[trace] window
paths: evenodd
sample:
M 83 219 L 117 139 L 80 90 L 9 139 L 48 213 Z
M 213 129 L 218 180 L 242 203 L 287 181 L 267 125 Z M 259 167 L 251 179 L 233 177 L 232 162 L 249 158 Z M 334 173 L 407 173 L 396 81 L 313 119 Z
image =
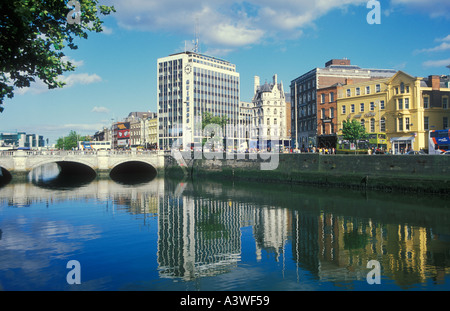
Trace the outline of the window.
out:
M 424 96 L 423 98 L 423 102 L 424 108 L 429 108 L 429 98 L 428 96 Z
M 386 132 L 386 128 L 385 126 L 386 124 L 385 119 L 383 116 L 380 121 L 380 132 Z
M 405 119 L 405 130 L 409 131 L 410 129 L 410 119 L 411 118 L 407 117 Z
M 370 132 L 373 132 L 371 133 L 375 132 L 375 119 L 373 118 L 371 118 L 370 123 Z
M 444 109 L 448 109 L 448 97 L 443 97 L 442 100 L 442 108 Z
M 344 105 L 342 105 L 342 114 L 346 114 L 346 106 Z
M 429 118 L 430 117 L 426 116 L 424 118 L 424 130 L 429 130 Z
M 267 118 L 267 125 L 270 125 L 270 118 Z
M 395 94 L 399 94 L 399 89 L 397 86 L 395 89 Z
M 325 110 L 323 107 L 321 110 L 321 119 L 324 119 L 325 117 Z
M 405 109 L 409 109 L 409 98 L 405 98 L 404 101 L 404 107 Z
M 383 110 L 385 109 L 385 101 L 383 100 L 381 101 L 380 102 L 380 109 Z
M 405 86 L 403 82 L 401 82 L 400 87 L 400 92 L 403 94 L 405 91 Z
M 349 89 L 347 89 L 347 97 L 350 97 L 351 95 L 351 90 Z
M 321 102 L 322 104 L 325 103 L 325 94 L 322 93 L 321 96 Z
M 334 92 L 331 92 L 329 95 L 329 102 L 333 102 L 334 100 Z
M 361 125 L 364 129 L 365 127 L 365 120 L 363 119 L 361 119 Z
M 370 110 L 373 111 L 375 110 L 375 103 L 374 102 L 370 102 Z
M 376 86 L 376 90 L 377 94 L 379 92 L 381 92 L 381 88 L 380 84 L 377 84 Z
M 334 108 L 330 108 L 330 112 L 329 116 L 330 118 L 334 118 Z
M 364 112 L 364 103 L 361 103 L 360 106 L 360 112 Z
M 448 117 L 443 117 L 443 129 L 448 129 Z
M 360 95 L 360 89 L 358 86 L 355 91 L 355 95 Z
M 409 93 L 410 87 L 408 86 L 406 86 L 406 93 Z
M 355 105 L 353 104 L 351 104 L 351 113 L 355 113 Z
M 403 131 L 403 120 L 402 118 L 398 118 L 398 131 Z
M 403 109 L 403 99 L 398 99 L 398 108 L 399 110 Z
M 370 86 L 366 86 L 366 94 L 370 94 Z

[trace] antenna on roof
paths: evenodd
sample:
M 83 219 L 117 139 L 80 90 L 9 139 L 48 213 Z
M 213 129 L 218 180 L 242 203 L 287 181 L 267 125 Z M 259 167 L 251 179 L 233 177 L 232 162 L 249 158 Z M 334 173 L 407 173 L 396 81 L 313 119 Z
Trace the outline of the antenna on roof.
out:
M 199 53 L 199 47 L 198 30 L 198 18 L 195 19 L 194 37 L 195 37 L 193 41 L 194 46 L 193 48 L 193 52 L 198 53 Z

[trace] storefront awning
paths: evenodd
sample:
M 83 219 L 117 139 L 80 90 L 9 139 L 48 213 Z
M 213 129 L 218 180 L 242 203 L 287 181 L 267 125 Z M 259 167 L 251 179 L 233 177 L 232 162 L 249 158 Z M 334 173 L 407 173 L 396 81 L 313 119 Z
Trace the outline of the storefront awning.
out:
M 413 141 L 415 140 L 415 136 L 409 136 L 407 137 L 394 137 L 390 138 L 391 144 L 392 142 L 409 141 Z

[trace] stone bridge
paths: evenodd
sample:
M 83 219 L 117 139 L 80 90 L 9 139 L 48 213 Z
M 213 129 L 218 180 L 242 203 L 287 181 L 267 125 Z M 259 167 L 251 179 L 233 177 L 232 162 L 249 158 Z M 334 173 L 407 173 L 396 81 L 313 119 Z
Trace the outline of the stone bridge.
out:
M 164 169 L 164 153 L 156 151 L 109 151 L 105 150 L 93 151 L 30 151 L 19 150 L 15 151 L 6 151 L 0 152 L 0 171 L 0 175 L 9 173 L 13 177 L 26 175 L 34 169 L 46 164 L 55 163 L 64 171 L 81 173 L 86 172 L 94 172 L 99 176 L 106 176 L 116 169 L 120 168 L 125 171 L 133 165 L 134 169 L 148 169 L 152 170 L 156 173 Z

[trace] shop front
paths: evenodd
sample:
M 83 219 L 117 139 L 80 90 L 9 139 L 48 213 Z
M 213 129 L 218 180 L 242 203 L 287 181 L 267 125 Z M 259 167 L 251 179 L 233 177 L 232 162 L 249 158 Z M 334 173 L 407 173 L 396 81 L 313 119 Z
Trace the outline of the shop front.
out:
M 402 154 L 406 153 L 411 150 L 413 150 L 414 140 L 415 140 L 415 136 L 409 136 L 405 137 L 393 137 L 390 139 L 392 151 L 393 154 Z

